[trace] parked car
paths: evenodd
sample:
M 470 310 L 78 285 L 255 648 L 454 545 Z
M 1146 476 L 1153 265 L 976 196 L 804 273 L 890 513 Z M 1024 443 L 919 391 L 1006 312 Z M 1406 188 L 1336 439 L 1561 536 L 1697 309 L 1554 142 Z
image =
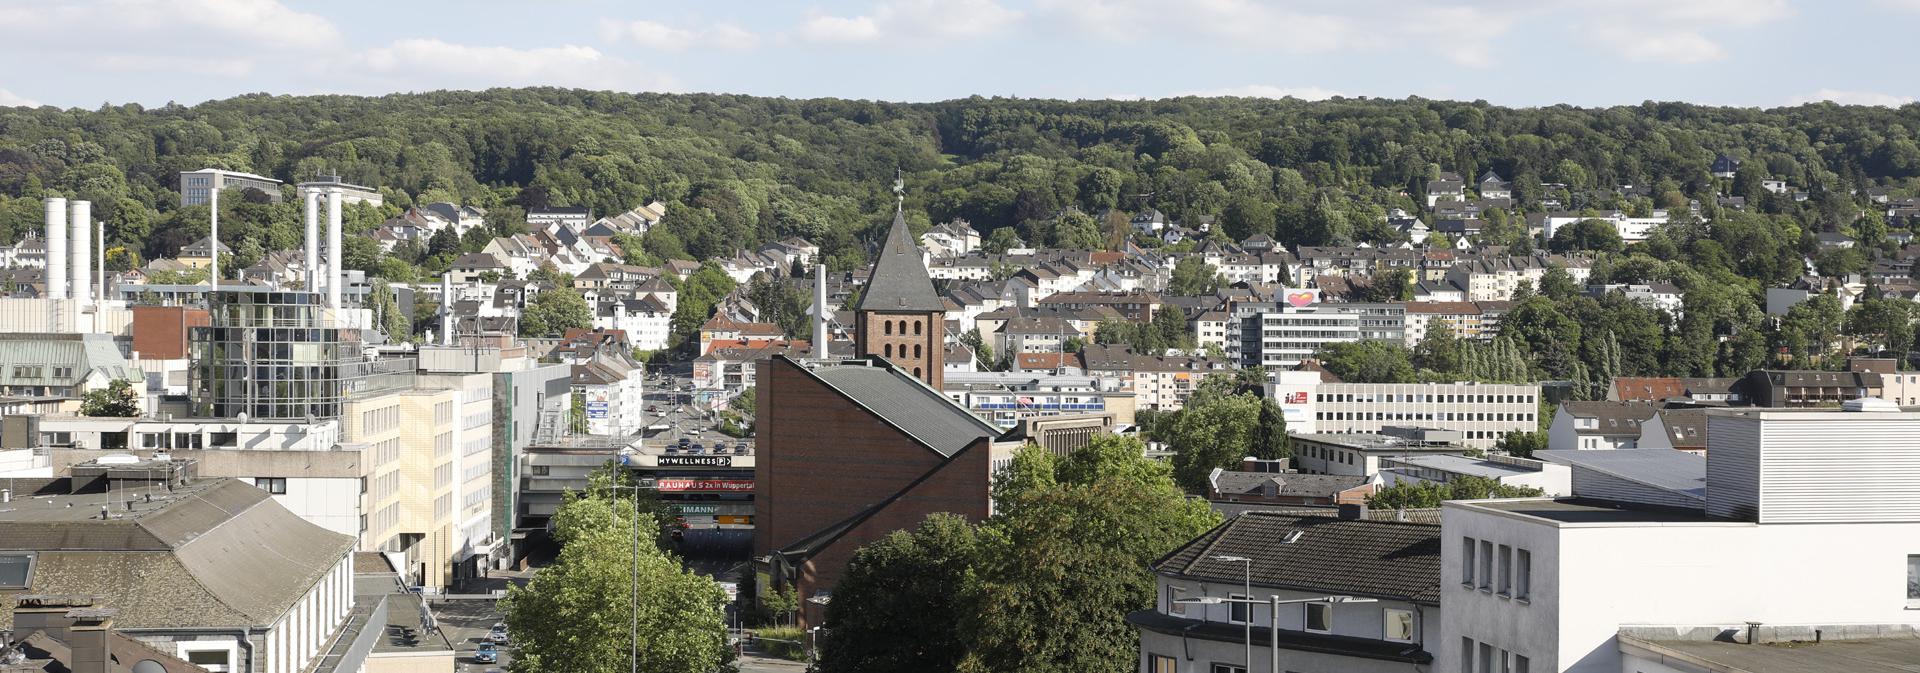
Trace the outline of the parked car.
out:
M 508 644 L 509 638 L 507 627 L 504 623 L 494 623 L 486 637 L 487 641 L 494 644 Z
M 493 642 L 481 642 L 473 655 L 474 662 L 478 663 L 498 663 L 498 646 Z

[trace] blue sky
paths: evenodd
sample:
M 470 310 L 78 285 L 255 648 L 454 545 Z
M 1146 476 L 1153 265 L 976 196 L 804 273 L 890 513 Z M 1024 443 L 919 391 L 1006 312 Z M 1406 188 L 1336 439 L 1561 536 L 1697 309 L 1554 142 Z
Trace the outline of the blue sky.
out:
M 1331 95 L 1476 99 L 1517 106 L 1634 104 L 1647 99 L 1767 107 L 1817 100 L 1898 106 L 1920 96 L 1919 58 L 1906 28 L 1920 21 L 1920 0 L 1051 0 L 655 1 L 197 0 L 0 0 L 0 105 L 98 106 L 103 103 L 192 103 L 250 92 L 362 94 L 537 85 L 608 89 L 926 101 L 980 95 L 1065 98 L 1123 98 L 1213 94 L 1323 98 Z

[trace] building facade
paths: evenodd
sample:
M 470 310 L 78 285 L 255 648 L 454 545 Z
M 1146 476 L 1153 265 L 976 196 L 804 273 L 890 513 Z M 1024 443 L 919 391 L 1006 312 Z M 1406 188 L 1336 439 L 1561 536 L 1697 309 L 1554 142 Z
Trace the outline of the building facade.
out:
M 179 187 L 182 206 L 205 205 L 211 203 L 213 191 L 232 189 L 253 189 L 262 192 L 273 202 L 281 201 L 281 181 L 248 173 L 209 168 L 196 171 L 184 171 L 179 174 Z
M 1377 433 L 1390 426 L 1414 426 L 1457 432 L 1463 445 L 1482 449 L 1491 448 L 1505 433 L 1538 431 L 1541 387 L 1536 384 L 1435 383 L 1393 384 L 1323 382 L 1318 371 L 1275 371 L 1274 382 L 1267 386 L 1267 397 L 1279 403 L 1286 416 L 1290 431 L 1313 433 Z

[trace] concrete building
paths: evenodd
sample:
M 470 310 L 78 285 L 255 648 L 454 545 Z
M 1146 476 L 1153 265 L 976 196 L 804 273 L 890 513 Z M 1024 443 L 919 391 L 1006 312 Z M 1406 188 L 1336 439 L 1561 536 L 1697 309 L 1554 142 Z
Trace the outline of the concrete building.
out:
M 1166 411 L 1181 410 L 1203 378 L 1211 374 L 1231 375 L 1229 362 L 1207 356 L 1139 355 L 1126 346 L 1109 344 L 1088 344 L 1078 353 L 1082 372 L 1099 379 L 1100 389 L 1133 393 L 1136 408 Z
M 1140 658 L 1136 669 L 1142 673 L 1280 673 L 1293 671 L 1393 672 L 1427 669 L 1445 632 L 1435 627 L 1440 613 L 1440 526 L 1428 523 L 1350 519 L 1255 510 L 1238 515 L 1151 564 L 1157 587 L 1154 607 L 1129 614 L 1126 620 L 1140 632 Z
M 1293 468 L 1308 474 L 1360 476 L 1370 478 L 1379 474 L 1386 460 L 1394 458 L 1404 459 L 1419 456 L 1462 455 L 1468 448 L 1457 443 L 1458 433 L 1407 428 L 1391 428 L 1397 434 L 1365 434 L 1355 433 L 1337 434 L 1291 433 L 1294 450 Z
M 1242 367 L 1288 368 L 1310 358 L 1320 349 L 1333 343 L 1348 343 L 1366 339 L 1386 340 L 1396 344 L 1405 343 L 1406 321 L 1406 304 L 1328 303 L 1309 302 L 1303 305 L 1266 303 L 1244 303 L 1236 306 L 1227 337 L 1228 354 L 1237 359 Z
M 1564 496 L 1572 494 L 1571 471 L 1567 465 L 1521 457 L 1495 454 L 1477 458 L 1461 455 L 1425 455 L 1384 458 L 1378 475 L 1382 486 L 1387 487 L 1403 483 L 1449 483 L 1463 477 L 1477 477 L 1492 480 L 1502 485 L 1542 489 L 1544 496 Z
M 975 372 L 971 373 L 949 373 L 944 380 L 943 394 L 987 422 L 1004 429 L 1010 429 L 1023 419 L 1063 414 L 1102 413 L 1112 414 L 1118 424 L 1133 425 L 1135 416 L 1135 395 L 1129 392 L 1100 390 L 1098 379 L 1089 376 L 1038 374 L 1015 372 Z
M 1501 436 L 1509 432 L 1537 430 L 1541 387 L 1537 384 L 1484 384 L 1475 382 L 1398 384 L 1324 382 L 1319 371 L 1276 371 L 1267 387 L 1267 397 L 1276 401 L 1285 413 L 1290 431 L 1310 433 L 1376 433 L 1389 426 L 1415 426 L 1458 432 L 1463 445 L 1483 449 L 1492 448 Z
M 0 589 L 0 597 L 10 608 L 0 613 L 0 632 L 28 623 L 45 628 L 53 611 L 64 616 L 77 606 L 35 603 L 13 608 L 21 595 L 91 597 L 89 608 L 109 609 L 115 631 L 209 671 L 240 673 L 297 673 L 312 669 L 353 605 L 353 538 L 316 527 L 280 507 L 261 490 L 232 479 L 210 479 L 153 487 L 33 497 L 29 506 L 0 510 Z
M 1441 640 L 1434 671 L 1506 670 L 1599 672 L 1896 671 L 1920 657 L 1920 550 L 1920 476 L 1910 462 L 1920 414 L 1898 411 L 1882 400 L 1861 400 L 1839 410 L 1709 409 L 1709 447 L 1690 480 L 1669 460 L 1609 465 L 1612 475 L 1592 486 L 1575 463 L 1575 498 L 1447 502 L 1443 509 Z
M 249 189 L 260 191 L 277 204 L 281 199 L 281 181 L 255 174 L 208 168 L 195 171 L 183 171 L 179 174 L 180 206 L 205 205 L 211 202 L 214 190 Z
M 89 333 L 0 333 L 0 396 L 29 398 L 59 398 L 75 402 L 87 392 L 105 388 L 118 379 L 135 383 L 138 390 L 145 379 L 139 368 L 124 355 L 110 335 Z

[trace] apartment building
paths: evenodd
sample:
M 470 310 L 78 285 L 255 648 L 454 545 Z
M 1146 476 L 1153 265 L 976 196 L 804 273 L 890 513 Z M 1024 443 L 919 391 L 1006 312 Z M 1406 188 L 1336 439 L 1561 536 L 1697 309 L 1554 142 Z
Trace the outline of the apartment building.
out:
M 1596 466 L 1574 462 L 1574 498 L 1447 502 L 1443 509 L 1441 632 L 1434 670 L 1444 673 L 1489 671 L 1574 672 L 1841 671 L 1899 670 L 1897 663 L 1920 660 L 1920 471 L 1908 460 L 1920 429 L 1920 413 L 1903 412 L 1882 400 L 1862 400 L 1838 409 L 1712 409 L 1705 459 L 1670 451 L 1575 452 L 1575 457 L 1621 453 L 1671 454 L 1673 460 L 1622 460 Z
M 1203 378 L 1214 373 L 1229 373 L 1229 363 L 1221 359 L 1204 356 L 1138 355 L 1126 346 L 1111 344 L 1088 344 L 1078 353 L 1081 370 L 1099 380 L 1100 390 L 1133 393 L 1135 408 L 1162 411 L 1181 410 Z
M 1319 371 L 1275 371 L 1266 396 L 1281 405 L 1291 431 L 1314 433 L 1377 433 L 1390 426 L 1413 426 L 1457 432 L 1463 445 L 1483 449 L 1491 448 L 1502 435 L 1514 431 L 1537 431 L 1541 387 L 1537 384 L 1487 384 L 1474 382 L 1390 384 L 1323 382 Z
M 1397 344 L 1406 342 L 1406 305 L 1398 303 L 1306 303 L 1302 305 L 1269 302 L 1240 304 L 1233 307 L 1235 320 L 1229 323 L 1228 354 L 1236 358 L 1242 367 L 1290 368 L 1311 357 L 1322 348 L 1335 343 L 1348 343 L 1366 339 L 1386 340 Z

